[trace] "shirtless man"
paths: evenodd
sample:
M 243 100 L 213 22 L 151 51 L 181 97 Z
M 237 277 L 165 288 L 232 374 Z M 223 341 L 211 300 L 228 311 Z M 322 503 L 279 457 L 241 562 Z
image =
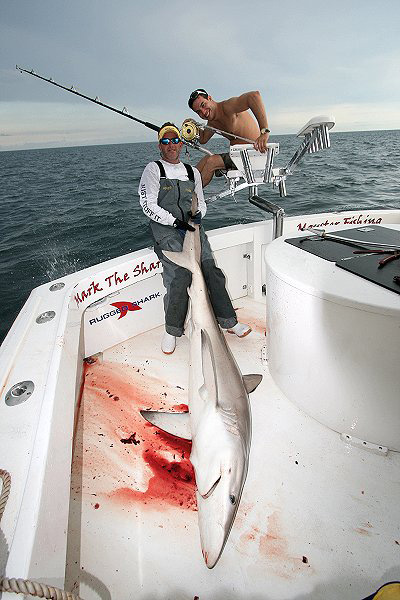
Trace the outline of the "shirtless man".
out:
M 251 91 L 235 97 L 219 102 L 214 101 L 210 95 L 203 89 L 196 89 L 190 96 L 188 102 L 189 107 L 203 119 L 207 120 L 207 124 L 215 128 L 247 138 L 254 140 L 254 148 L 262 153 L 266 151 L 270 131 L 268 125 L 265 109 L 260 93 L 256 91 Z M 204 188 L 210 182 L 215 172 L 220 169 L 230 170 L 236 168 L 228 153 L 218 155 L 206 156 L 195 166 L 200 171 Z M 205 129 L 200 131 L 200 144 L 205 144 L 214 135 L 213 131 Z M 247 143 L 230 136 L 223 136 L 230 140 L 230 145 Z M 248 111 L 249 108 L 252 112 L 256 121 Z

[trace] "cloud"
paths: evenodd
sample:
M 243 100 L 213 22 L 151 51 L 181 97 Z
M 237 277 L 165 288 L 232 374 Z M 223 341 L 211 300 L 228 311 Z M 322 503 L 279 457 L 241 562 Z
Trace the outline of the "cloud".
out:
M 207 88 L 215 99 L 219 100 L 258 88 L 264 99 L 272 129 L 277 133 L 295 131 L 314 114 L 335 113 L 338 129 L 372 129 L 400 127 L 397 115 L 400 81 L 397 75 L 400 53 L 398 30 L 400 2 L 388 0 L 379 5 L 371 0 L 364 0 L 362 6 L 343 0 L 333 2 L 253 0 L 250 11 L 237 0 L 205 0 L 196 4 L 175 0 L 138 5 L 130 0 L 118 0 L 114 4 L 101 0 L 58 2 L 42 0 L 38 3 L 3 3 L 0 27 L 0 99 L 2 147 L 12 133 L 19 136 L 14 142 L 34 144 L 42 134 L 53 143 L 94 143 L 98 140 L 133 141 L 153 139 L 150 131 L 26 74 L 17 73 L 15 62 L 68 86 L 72 85 L 89 96 L 96 96 L 118 108 L 126 106 L 132 115 L 157 124 L 169 119 L 179 123 L 188 116 L 187 97 L 198 86 Z M 383 12 L 391 17 L 382 20 Z

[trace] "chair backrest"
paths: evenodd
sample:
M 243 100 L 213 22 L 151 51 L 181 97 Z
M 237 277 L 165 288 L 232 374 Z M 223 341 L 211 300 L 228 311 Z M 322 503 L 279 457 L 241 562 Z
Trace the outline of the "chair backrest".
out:
M 249 183 L 264 183 L 271 182 L 273 162 L 275 155 L 279 154 L 279 143 L 268 143 L 266 153 L 262 153 L 254 149 L 253 144 L 239 144 L 230 146 L 230 157 L 245 180 Z

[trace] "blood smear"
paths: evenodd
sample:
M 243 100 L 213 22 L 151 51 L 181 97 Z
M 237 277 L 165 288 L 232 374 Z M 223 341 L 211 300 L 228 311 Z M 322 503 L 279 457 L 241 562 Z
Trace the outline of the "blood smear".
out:
M 143 369 L 113 363 L 97 362 L 93 364 L 85 364 L 84 385 L 76 434 L 73 470 L 75 486 L 80 482 L 82 493 L 97 496 L 105 495 L 119 505 L 131 506 L 138 503 L 159 511 L 175 507 L 196 511 L 194 472 L 190 460 L 191 443 L 162 431 L 147 422 L 140 414 L 142 409 L 187 411 L 186 391 L 163 381 L 142 374 Z M 131 440 L 136 443 L 126 443 Z

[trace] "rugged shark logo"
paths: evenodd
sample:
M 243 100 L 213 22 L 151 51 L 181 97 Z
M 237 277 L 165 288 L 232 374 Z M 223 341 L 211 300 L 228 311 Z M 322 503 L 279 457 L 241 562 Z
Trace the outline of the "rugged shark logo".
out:
M 112 303 L 112 306 L 115 306 L 120 312 L 118 319 L 118 320 L 125 316 L 127 316 L 126 315 L 128 311 L 132 311 L 141 310 L 141 307 L 136 304 L 129 302 L 115 302 L 117 303 Z
M 127 313 L 131 311 L 137 311 L 143 309 L 140 305 L 160 297 L 162 293 L 158 292 L 132 302 L 127 301 L 111 303 L 111 306 L 115 306 L 115 309 L 105 313 L 98 317 L 93 318 L 89 320 L 89 324 L 92 325 L 100 322 L 104 320 L 117 314 L 119 315 L 118 320 L 126 316 Z

